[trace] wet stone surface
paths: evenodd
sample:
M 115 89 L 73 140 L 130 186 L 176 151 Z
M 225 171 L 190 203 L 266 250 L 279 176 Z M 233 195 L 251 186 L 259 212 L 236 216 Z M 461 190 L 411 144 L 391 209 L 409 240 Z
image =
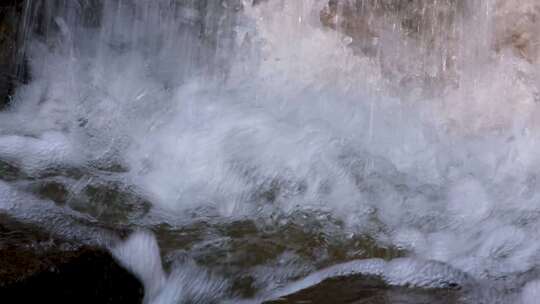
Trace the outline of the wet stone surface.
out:
M 449 290 L 426 290 L 390 287 L 380 280 L 376 278 L 357 275 L 341 277 L 327 279 L 320 283 L 290 295 L 277 299 L 264 302 L 266 304 L 321 304 L 325 303 L 362 304 L 457 304 L 459 295 L 458 292 Z
M 319 269 L 351 260 L 376 257 L 388 260 L 402 256 L 406 253 L 396 248 L 381 246 L 367 236 L 360 235 L 356 236 L 345 235 L 339 222 L 321 223 L 313 220 L 317 217 L 313 214 L 297 214 L 288 216 L 287 222 L 283 219 L 278 223 L 262 219 L 256 220 L 240 220 L 229 222 L 198 221 L 182 227 L 163 225 L 156 226 L 153 230 L 157 237 L 166 266 L 185 258 L 192 259 L 199 265 L 227 278 L 232 283 L 232 292 L 242 298 L 252 298 L 271 284 L 286 284 L 291 281 L 299 279 Z M 335 234 L 329 235 L 324 233 L 325 229 L 335 230 Z
M 13 93 L 15 88 L 21 81 L 21 75 L 17 75 L 18 73 L 17 59 L 19 30 L 18 27 L 22 17 L 24 2 L 26 1 L 16 0 L 5 0 L 0 2 L 0 110 L 6 108 L 10 101 L 10 97 Z
M 12 164 L 8 162 L 1 160 L 0 161 L 0 180 L 7 181 L 11 181 L 16 180 L 22 178 L 24 174 L 21 171 L 21 170 Z
M 274 288 L 302 278 L 322 268 L 349 261 L 376 257 L 388 260 L 408 255 L 403 250 L 379 244 L 367 235 L 348 234 L 342 222 L 325 213 L 301 211 L 256 219 L 225 219 L 213 216 L 212 210 L 193 211 L 193 220 L 182 224 L 144 224 L 151 205 L 133 189 L 106 177 L 98 178 L 90 172 L 75 174 L 59 171 L 37 178 L 28 178 L 14 165 L 4 162 L 0 168 L 0 179 L 19 185 L 39 198 L 53 201 L 58 205 L 87 215 L 120 235 L 127 236 L 129 232 L 118 232 L 126 225 L 142 226 L 153 231 L 158 240 L 165 267 L 170 273 L 175 263 L 188 260 L 225 278 L 231 283 L 231 294 L 242 299 L 254 299 L 271 284 Z M 0 260 L 9 265 L 0 269 L 1 295 L 14 295 L 32 291 L 56 302 L 84 298 L 93 299 L 94 303 L 135 303 L 141 299 L 143 292 L 139 282 L 118 266 L 107 251 L 55 238 L 31 226 L 17 223 L 4 216 L 0 220 Z M 330 279 L 294 294 L 270 303 L 456 303 L 454 291 L 437 290 L 433 291 L 390 287 L 376 278 L 352 276 Z M 59 292 L 51 284 L 65 287 L 66 293 Z M 133 222 L 141 219 L 139 225 Z
M 0 299 L 16 299 L 17 303 L 142 303 L 143 288 L 140 282 L 132 275 L 118 264 L 107 250 L 83 245 L 73 242 L 60 239 L 40 230 L 35 227 L 15 221 L 5 214 L 0 214 Z

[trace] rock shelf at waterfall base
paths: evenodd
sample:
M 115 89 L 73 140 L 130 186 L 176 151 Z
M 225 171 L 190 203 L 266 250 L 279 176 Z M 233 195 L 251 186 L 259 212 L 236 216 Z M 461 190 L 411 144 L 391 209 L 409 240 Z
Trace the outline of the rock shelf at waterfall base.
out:
M 143 287 L 135 277 L 117 263 L 111 254 L 106 249 L 93 247 L 53 236 L 42 229 L 18 222 L 3 214 L 0 214 L 0 298 L 8 303 L 58 303 L 142 303 Z

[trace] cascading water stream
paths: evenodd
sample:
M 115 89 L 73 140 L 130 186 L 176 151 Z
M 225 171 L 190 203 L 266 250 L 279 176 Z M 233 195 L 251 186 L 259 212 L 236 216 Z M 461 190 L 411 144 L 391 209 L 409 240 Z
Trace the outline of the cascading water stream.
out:
M 26 2 L 20 50 L 20 63 L 27 62 L 30 80 L 18 88 L 9 108 L 0 113 L 0 163 L 17 168 L 16 177 L 7 179 L 0 165 L 0 209 L 31 220 L 39 215 L 25 216 L 24 204 L 14 208 L 13 193 L 29 192 L 55 201 L 43 188 L 60 184 L 68 207 L 109 225 L 122 225 L 155 231 L 159 244 L 147 233 L 136 234 L 113 252 L 142 278 L 148 303 L 255 301 L 283 295 L 348 270 L 382 277 L 389 285 L 427 287 L 469 286 L 459 303 L 534 303 L 540 277 L 540 227 L 538 107 L 540 78 L 538 74 L 540 33 L 536 19 L 540 16 L 540 5 L 531 0 L 505 1 L 290 0 L 241 1 L 237 0 L 64 0 Z M 318 272 L 325 267 L 365 258 Z M 158 246 L 167 270 L 163 271 Z M 154 267 L 143 265 L 150 258 Z

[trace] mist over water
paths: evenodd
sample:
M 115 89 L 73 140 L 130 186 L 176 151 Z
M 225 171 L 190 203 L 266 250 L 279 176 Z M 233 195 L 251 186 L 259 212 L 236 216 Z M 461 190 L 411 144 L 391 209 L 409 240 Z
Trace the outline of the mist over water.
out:
M 201 219 L 211 222 L 254 220 L 262 232 L 296 221 L 298 215 L 329 241 L 367 235 L 382 247 L 397 248 L 413 259 L 434 260 L 446 266 L 432 266 L 420 280 L 411 275 L 419 262 L 407 259 L 390 262 L 371 260 L 350 266 L 362 273 L 382 275 L 390 284 L 423 286 L 420 282 L 446 282 L 443 274 L 476 282 L 479 294 L 463 299 L 463 303 L 534 303 L 538 288 L 540 257 L 539 136 L 539 98 L 538 55 L 540 6 L 533 1 L 439 1 L 399 5 L 399 1 L 368 1 L 278 0 L 256 1 L 63 1 L 27 1 L 27 34 L 25 46 L 31 80 L 18 88 L 10 109 L 0 113 L 0 160 L 16 165 L 30 180 L 43 178 L 49 171 L 74 169 L 91 172 L 93 179 L 60 178 L 76 196 L 78 189 L 101 179 L 137 194 L 152 204 L 149 213 L 126 222 L 149 229 L 164 223 L 173 227 Z M 168 277 L 161 268 L 142 279 L 147 287 L 147 302 L 172 303 L 198 299 L 215 291 L 213 301 L 229 298 L 227 278 L 206 273 L 214 268 L 182 259 Z M 304 244 L 296 243 L 274 260 L 244 270 L 260 281 L 254 283 L 258 297 L 279 292 L 281 286 L 320 268 L 323 257 L 296 263 Z M 150 255 L 158 249 L 149 236 L 139 235 L 130 240 Z M 149 274 L 133 265 L 138 261 L 119 254 L 134 271 Z M 9 186 L 26 192 L 25 181 L 14 181 Z M 1 187 L 0 201 L 9 202 L 9 192 Z M 274 269 L 276 278 L 264 277 L 265 269 Z M 185 283 L 197 272 L 200 284 Z M 322 245 L 320 256 L 329 256 Z

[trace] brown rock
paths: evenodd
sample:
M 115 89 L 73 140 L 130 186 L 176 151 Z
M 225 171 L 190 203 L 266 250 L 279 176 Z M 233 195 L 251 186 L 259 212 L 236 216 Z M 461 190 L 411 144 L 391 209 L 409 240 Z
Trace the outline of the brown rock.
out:
M 494 24 L 496 41 L 495 42 L 495 47 L 498 52 L 508 48 L 512 49 L 515 54 L 531 63 L 537 63 L 540 57 L 540 33 L 537 28 L 540 24 L 540 4 L 535 1 L 516 1 L 516 3 L 507 1 L 500 0 L 496 2 L 495 15 L 495 20 Z
M 464 0 L 424 1 L 376 0 L 330 0 L 328 4 L 320 13 L 320 19 L 322 24 L 352 38 L 351 48 L 358 54 L 372 58 L 379 63 L 384 76 L 398 89 L 407 88 L 423 88 L 423 93 L 430 94 L 456 82 L 457 73 L 457 65 L 455 59 L 458 50 L 462 18 L 466 10 Z

